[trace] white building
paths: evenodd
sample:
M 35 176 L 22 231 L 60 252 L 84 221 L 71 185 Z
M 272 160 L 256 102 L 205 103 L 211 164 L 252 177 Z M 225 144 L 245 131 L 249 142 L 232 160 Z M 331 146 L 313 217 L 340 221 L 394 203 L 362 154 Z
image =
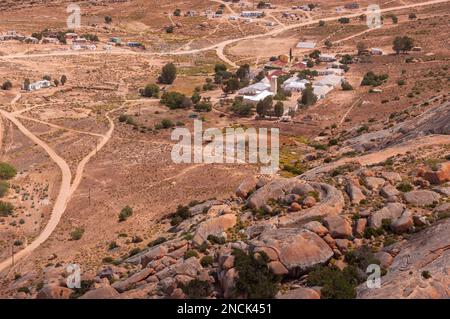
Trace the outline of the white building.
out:
M 261 11 L 244 11 L 241 13 L 241 17 L 250 18 L 257 18 L 262 17 L 264 13 Z
M 320 54 L 319 56 L 319 60 L 323 62 L 332 62 L 336 61 L 336 57 L 334 55 L 330 54 Z
M 338 75 L 332 74 L 330 74 L 317 81 L 314 82 L 314 85 L 317 86 L 328 86 L 334 88 L 340 86 L 343 80 L 343 77 Z
M 257 104 L 258 102 L 262 101 L 269 96 L 274 96 L 273 92 L 271 92 L 267 90 L 263 91 L 258 93 L 259 94 L 253 95 L 244 95 L 243 100 L 245 102 L 253 104 Z
M 284 82 L 282 86 L 285 91 L 294 92 L 300 92 L 306 88 L 306 84 L 310 82 L 309 81 L 305 79 L 300 79 L 296 76 L 293 76 Z
M 371 48 L 371 51 L 370 51 L 372 55 L 383 55 L 383 51 L 379 48 Z
M 31 83 L 28 88 L 28 91 L 34 91 L 39 90 L 43 88 L 49 88 L 51 86 L 51 82 L 47 80 L 41 80 L 43 81 L 38 81 L 34 83 Z
M 313 85 L 313 92 L 318 98 L 319 99 L 324 99 L 329 92 L 333 90 L 333 87 L 325 85 L 321 86 L 317 85 Z
M 297 48 L 306 49 L 312 49 L 316 47 L 316 42 L 311 42 L 307 41 L 305 42 L 300 42 L 297 44 Z

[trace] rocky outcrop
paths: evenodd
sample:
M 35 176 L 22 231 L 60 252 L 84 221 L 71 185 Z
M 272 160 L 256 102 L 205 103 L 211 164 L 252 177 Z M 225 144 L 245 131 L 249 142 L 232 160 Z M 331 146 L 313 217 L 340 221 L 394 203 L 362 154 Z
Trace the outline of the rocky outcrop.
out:
M 392 222 L 398 219 L 404 211 L 405 207 L 403 204 L 397 203 L 390 203 L 386 205 L 386 206 L 372 214 L 369 220 L 369 227 L 374 228 L 376 229 L 381 227 L 382 226 L 382 222 L 384 219 L 388 219 Z
M 324 225 L 328 228 L 330 235 L 334 238 L 347 238 L 351 236 L 352 234 L 352 228 L 350 223 L 344 218 L 340 216 L 330 216 L 325 218 L 324 219 Z
M 447 162 L 439 164 L 435 170 L 431 170 L 425 171 L 422 175 L 423 178 L 431 183 L 436 185 L 444 183 L 448 181 L 450 181 L 450 162 Z
M 89 291 L 79 298 L 80 299 L 110 299 L 119 296 L 119 294 L 116 289 L 108 285 L 103 287 Z
M 308 183 L 320 196 L 320 202 L 311 208 L 288 214 L 279 218 L 279 227 L 292 227 L 301 225 L 313 219 L 333 215 L 337 215 L 341 213 L 344 206 L 344 198 L 341 192 L 333 186 L 322 183 Z
M 421 298 L 425 299 L 434 298 L 450 298 L 450 219 L 446 219 L 412 236 L 408 241 L 398 243 L 389 248 L 393 251 L 398 251 L 387 274 L 382 277 L 382 284 L 380 289 L 368 289 L 365 283 L 358 288 L 358 298 L 372 299 L 375 298 Z M 425 277 L 425 273 L 430 275 Z
M 236 191 L 236 195 L 241 198 L 246 199 L 251 193 L 255 191 L 258 180 L 253 176 L 246 178 L 238 187 Z
M 285 228 L 268 231 L 262 234 L 256 239 L 251 241 L 251 249 L 255 252 L 264 251 L 271 261 L 279 261 L 288 271 L 291 276 L 298 276 L 316 265 L 325 263 L 333 256 L 333 252 L 324 240 L 314 233 L 305 229 L 293 228 Z
M 315 290 L 314 289 L 301 287 L 302 288 L 297 288 L 289 291 L 283 294 L 276 295 L 276 299 L 320 299 L 320 294 Z
M 352 204 L 359 204 L 362 200 L 366 198 L 366 197 L 362 192 L 360 186 L 359 188 L 359 183 L 358 183 L 352 179 L 347 179 L 345 189 L 350 198 Z
M 55 284 L 48 284 L 50 285 L 45 285 L 38 293 L 36 298 L 39 299 L 69 299 L 71 295 L 73 292 L 71 289 L 59 286 Z
M 194 244 L 200 245 L 207 240 L 208 236 L 212 235 L 218 237 L 222 236 L 222 235 L 227 229 L 231 228 L 236 225 L 237 219 L 236 214 L 228 214 L 207 220 L 199 225 L 195 233 L 193 240 Z
M 417 190 L 415 191 L 411 191 L 404 194 L 405 201 L 409 204 L 411 204 L 417 206 L 427 206 L 439 201 L 441 196 L 437 193 L 432 191 L 424 190 Z

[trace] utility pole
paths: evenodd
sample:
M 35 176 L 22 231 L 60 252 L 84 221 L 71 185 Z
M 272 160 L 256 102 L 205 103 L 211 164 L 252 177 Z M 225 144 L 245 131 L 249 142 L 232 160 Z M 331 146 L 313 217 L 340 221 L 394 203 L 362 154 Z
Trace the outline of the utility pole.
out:
M 89 186 L 89 190 L 88 201 L 90 207 L 91 204 L 91 189 Z

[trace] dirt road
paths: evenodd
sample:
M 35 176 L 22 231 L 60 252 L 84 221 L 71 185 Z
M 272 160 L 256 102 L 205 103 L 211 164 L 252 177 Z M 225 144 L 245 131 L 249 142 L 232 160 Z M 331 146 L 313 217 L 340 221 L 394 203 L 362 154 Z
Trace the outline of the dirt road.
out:
M 275 36 L 283 32 L 318 23 L 321 20 L 326 22 L 329 21 L 335 21 L 343 17 L 352 18 L 358 17 L 362 14 L 359 12 L 351 14 L 339 15 L 306 21 L 305 22 L 289 25 L 282 26 L 268 32 L 224 41 L 220 43 L 215 44 L 203 48 L 184 51 L 162 52 L 138 52 L 121 50 L 113 51 L 81 51 L 83 52 L 70 51 L 36 54 L 17 54 L 0 56 L 0 60 L 6 60 L 26 58 L 47 57 L 87 55 L 99 55 L 103 54 L 118 55 L 131 55 L 154 56 L 188 55 L 208 51 L 215 50 L 220 58 L 227 63 L 235 67 L 236 65 L 225 56 L 224 51 L 225 47 L 232 44 L 247 40 L 270 36 Z M 384 13 L 394 11 L 449 2 L 450 0 L 434 0 L 424 2 L 405 5 L 381 9 L 380 14 Z
M 318 174 L 329 172 L 334 169 L 345 164 L 352 163 L 358 163 L 363 166 L 378 164 L 394 156 L 406 154 L 409 151 L 414 151 L 420 148 L 435 145 L 441 145 L 450 144 L 450 135 L 431 135 L 412 140 L 404 143 L 387 148 L 383 150 L 358 157 L 350 158 L 344 158 L 335 162 L 317 167 L 308 171 L 300 176 L 303 179 L 312 179 Z
M 3 117 L 9 120 L 27 137 L 40 146 L 48 153 L 50 157 L 60 168 L 62 173 L 62 177 L 60 190 L 55 202 L 50 218 L 45 228 L 33 242 L 14 255 L 14 260 L 17 261 L 31 253 L 49 238 L 59 223 L 68 203 L 81 182 L 85 166 L 108 142 L 112 136 L 115 127 L 113 121 L 110 117 L 110 114 L 119 109 L 115 109 L 110 111 L 105 115 L 111 125 L 106 135 L 99 135 L 102 137 L 100 141 L 92 151 L 85 157 L 78 164 L 74 179 L 72 183 L 72 176 L 69 166 L 66 161 L 62 158 L 49 146 L 38 138 L 32 133 L 11 113 L 1 110 L 0 113 Z M 0 263 L 0 272 L 12 265 L 12 259 L 8 259 Z M 53 126 L 52 124 L 44 122 L 42 123 Z M 17 101 L 16 97 L 13 102 Z M 66 129 L 61 127 L 57 128 Z

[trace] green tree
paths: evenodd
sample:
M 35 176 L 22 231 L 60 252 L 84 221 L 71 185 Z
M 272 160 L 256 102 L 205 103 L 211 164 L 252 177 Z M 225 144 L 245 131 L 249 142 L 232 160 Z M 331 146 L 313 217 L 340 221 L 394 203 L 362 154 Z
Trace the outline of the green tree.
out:
M 62 75 L 60 81 L 63 86 L 64 86 L 67 81 L 67 76 L 66 75 Z
M 249 64 L 243 64 L 245 65 L 241 65 L 236 72 L 236 76 L 241 80 L 246 79 L 249 77 L 250 73 L 250 68 Z
M 112 21 L 112 17 L 110 16 L 105 16 L 104 19 L 105 23 L 110 24 Z
M 31 82 L 30 81 L 27 77 L 24 81 L 23 86 L 24 90 L 27 90 L 28 91 L 30 87 Z
M 279 101 L 275 104 L 274 109 L 274 113 L 276 117 L 282 117 L 284 113 L 284 106 L 283 102 Z
M 401 52 L 405 52 L 410 51 L 413 47 L 413 39 L 407 36 L 398 36 L 394 39 L 393 44 L 393 50 L 398 54 Z
M 273 105 L 273 98 L 272 96 L 268 96 L 263 100 L 258 102 L 256 107 L 256 111 L 259 116 L 263 117 L 267 115 L 271 112 Z
M 309 83 L 307 83 L 305 88 L 302 92 L 302 95 L 300 99 L 302 105 L 304 106 L 308 106 L 312 105 L 316 103 L 318 99 L 314 92 L 312 85 Z
M 10 90 L 12 87 L 12 82 L 8 80 L 7 80 L 2 84 L 1 88 L 4 90 Z
M 162 70 L 161 74 L 159 78 L 159 82 L 165 84 L 173 84 L 173 83 L 175 80 L 177 75 L 177 71 L 176 66 L 172 63 L 167 63 L 162 69 Z
M 179 17 L 181 14 L 181 10 L 178 8 L 174 10 L 173 15 Z
M 151 97 L 158 98 L 159 96 L 160 89 L 159 86 L 153 83 L 154 84 L 147 84 L 143 90 L 141 91 L 141 95 L 145 97 Z
M 16 176 L 17 172 L 15 168 L 9 164 L 4 162 L 0 162 L 0 179 L 8 180 L 11 179 Z

